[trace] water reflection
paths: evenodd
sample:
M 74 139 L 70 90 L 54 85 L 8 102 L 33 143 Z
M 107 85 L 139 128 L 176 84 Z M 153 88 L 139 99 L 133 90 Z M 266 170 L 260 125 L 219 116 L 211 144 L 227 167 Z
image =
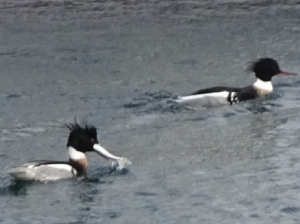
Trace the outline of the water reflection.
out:
M 20 181 L 12 180 L 8 185 L 0 187 L 0 195 L 3 196 L 23 196 L 27 195 L 27 191 L 29 187 L 33 185 L 33 182 L 24 181 Z M 2 182 L 1 180 L 0 182 Z

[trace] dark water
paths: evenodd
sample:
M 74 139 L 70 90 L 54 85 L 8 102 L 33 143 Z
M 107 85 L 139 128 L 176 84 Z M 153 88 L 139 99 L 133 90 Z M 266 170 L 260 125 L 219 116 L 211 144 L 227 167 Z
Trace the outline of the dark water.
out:
M 170 102 L 171 97 L 216 84 L 244 86 L 254 81 L 253 75 L 244 72 L 248 62 L 262 56 L 276 57 L 283 69 L 298 72 L 300 55 L 299 1 L 238 1 L 169 1 L 16 1 L 0 2 L 0 104 L 0 124 L 2 132 L 0 138 L 0 162 L 2 171 L 0 175 L 0 222 L 5 224 L 16 223 L 28 224 L 37 223 L 77 224 L 82 223 L 161 223 L 169 224 L 194 223 L 267 223 L 300 223 L 300 204 L 299 101 L 299 77 L 274 77 L 275 92 L 271 97 L 228 107 L 200 109 L 196 111 L 188 110 Z M 90 123 L 98 127 L 100 143 L 117 155 L 129 157 L 134 164 L 122 173 L 111 170 L 109 164 L 98 156 L 90 154 L 89 180 L 70 180 L 44 184 L 36 183 L 15 183 L 3 172 L 9 167 L 34 159 L 67 159 L 66 144 L 67 130 L 61 127 L 65 122 L 72 121 L 74 116 L 87 118 Z

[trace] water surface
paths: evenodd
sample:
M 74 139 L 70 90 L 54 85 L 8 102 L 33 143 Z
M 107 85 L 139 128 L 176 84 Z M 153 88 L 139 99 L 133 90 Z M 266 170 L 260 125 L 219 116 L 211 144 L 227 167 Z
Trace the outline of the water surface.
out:
M 299 223 L 300 215 L 299 184 L 300 180 L 299 169 L 299 77 L 274 77 L 275 93 L 267 99 L 250 101 L 229 107 L 205 108 L 195 111 L 185 109 L 171 103 L 169 99 L 177 95 L 213 85 L 228 85 L 245 86 L 255 81 L 253 75 L 245 72 L 248 62 L 263 56 L 276 58 L 284 70 L 299 72 L 300 21 L 298 1 L 265 1 L 229 0 L 223 1 L 68 1 L 0 1 L 0 58 L 1 74 L 0 91 L 1 115 L 0 158 L 2 171 L 0 177 L 0 223 L 49 223 L 65 224 L 94 223 L 213 223 Z M 111 170 L 108 163 L 96 155 L 88 155 L 90 161 L 89 180 L 84 181 L 70 180 L 44 184 L 36 183 L 21 184 L 13 182 L 4 172 L 7 168 L 34 159 L 67 159 L 66 143 L 68 132 L 62 125 L 73 120 L 74 116 L 87 118 L 89 122 L 98 128 L 99 140 L 106 148 L 118 155 L 128 157 L 134 164 L 122 173 Z

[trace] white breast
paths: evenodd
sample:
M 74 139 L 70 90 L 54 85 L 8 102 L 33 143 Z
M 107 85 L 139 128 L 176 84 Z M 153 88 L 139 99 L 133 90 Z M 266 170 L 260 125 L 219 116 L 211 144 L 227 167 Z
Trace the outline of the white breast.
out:
M 253 82 L 253 87 L 257 90 L 259 95 L 262 95 L 270 93 L 273 91 L 273 86 L 271 82 L 272 81 L 263 81 L 259 79 L 258 78 L 254 84 Z
M 69 146 L 68 148 L 69 156 L 72 160 L 76 161 L 77 160 L 87 159 L 87 158 L 85 154 L 85 153 L 79 151 L 74 148 L 75 147 Z

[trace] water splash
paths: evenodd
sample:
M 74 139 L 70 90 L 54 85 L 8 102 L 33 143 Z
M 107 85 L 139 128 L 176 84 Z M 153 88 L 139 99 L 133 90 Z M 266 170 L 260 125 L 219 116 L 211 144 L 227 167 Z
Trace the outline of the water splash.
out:
M 137 97 L 133 98 L 130 102 L 124 104 L 123 107 L 137 110 L 140 112 L 145 113 L 149 113 L 158 112 L 165 113 L 169 112 L 173 113 L 184 110 L 188 109 L 184 106 L 179 104 L 174 101 L 178 96 L 173 93 L 165 91 L 160 91 L 156 92 L 146 92 L 141 94 Z

